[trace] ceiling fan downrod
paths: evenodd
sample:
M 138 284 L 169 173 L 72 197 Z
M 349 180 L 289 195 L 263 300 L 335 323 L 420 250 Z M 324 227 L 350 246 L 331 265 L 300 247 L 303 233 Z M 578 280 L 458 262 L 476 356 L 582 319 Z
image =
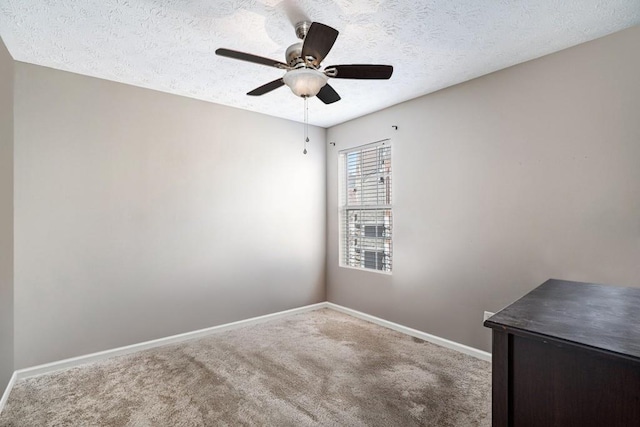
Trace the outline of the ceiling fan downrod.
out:
M 311 22 L 307 21 L 301 21 L 296 24 L 295 27 L 296 36 L 303 41 L 306 36 L 311 25 Z

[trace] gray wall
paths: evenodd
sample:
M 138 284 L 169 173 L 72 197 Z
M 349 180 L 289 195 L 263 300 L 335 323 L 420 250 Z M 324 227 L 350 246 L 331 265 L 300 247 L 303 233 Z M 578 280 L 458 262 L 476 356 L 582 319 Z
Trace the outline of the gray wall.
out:
M 490 350 L 490 332 L 481 326 L 483 310 L 496 311 L 547 279 L 556 278 L 640 287 L 640 48 L 640 26 L 431 94 L 329 129 L 327 139 L 337 144 L 327 150 L 328 222 L 328 300 L 484 350 Z M 391 136 L 393 145 L 395 238 L 393 275 L 384 275 L 338 267 L 337 152 L 342 149 L 378 140 Z
M 310 154 L 303 156 L 303 125 L 241 110 L 17 62 L 15 90 L 15 364 L 20 368 L 229 322 L 325 300 L 325 142 L 326 130 L 312 127 Z
M 13 372 L 13 352 L 14 348 L 13 331 L 13 173 L 13 103 L 14 81 L 14 62 L 0 38 L 0 396 L 4 390 Z

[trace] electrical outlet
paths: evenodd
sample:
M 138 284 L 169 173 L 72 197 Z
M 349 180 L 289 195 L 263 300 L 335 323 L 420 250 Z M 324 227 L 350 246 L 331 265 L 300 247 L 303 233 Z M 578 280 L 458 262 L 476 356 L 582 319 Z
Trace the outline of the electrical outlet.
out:
M 484 310 L 484 315 L 483 322 L 487 320 L 489 318 L 495 314 L 496 313 L 485 311 Z

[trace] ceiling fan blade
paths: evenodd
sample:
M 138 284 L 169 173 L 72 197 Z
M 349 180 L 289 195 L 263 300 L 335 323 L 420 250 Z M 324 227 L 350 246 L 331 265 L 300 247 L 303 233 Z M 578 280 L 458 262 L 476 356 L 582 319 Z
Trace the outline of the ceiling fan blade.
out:
M 279 61 L 250 54 L 223 48 L 220 48 L 215 51 L 217 55 L 245 61 L 268 66 L 271 66 L 282 69 L 289 69 L 290 67 L 286 64 Z
M 325 72 L 328 76 L 333 78 L 354 79 L 389 79 L 393 73 L 393 66 L 387 65 L 358 64 L 356 65 L 338 65 L 326 67 Z
M 317 67 L 329 52 L 337 39 L 339 32 L 333 28 L 318 22 L 313 22 L 310 27 L 306 35 L 303 43 L 302 54 L 303 58 L 311 56 L 315 59 L 309 62 Z
M 266 84 L 259 87 L 247 93 L 247 95 L 252 96 L 258 96 L 263 95 L 276 89 L 284 85 L 283 79 L 279 78 Z
M 337 92 L 328 84 L 322 87 L 316 96 L 323 102 L 326 104 L 330 104 L 339 101 L 341 98 Z

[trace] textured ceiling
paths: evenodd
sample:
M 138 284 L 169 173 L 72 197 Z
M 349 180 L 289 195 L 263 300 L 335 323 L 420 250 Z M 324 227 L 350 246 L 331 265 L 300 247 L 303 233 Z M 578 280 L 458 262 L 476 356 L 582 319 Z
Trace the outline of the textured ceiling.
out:
M 284 61 L 285 48 L 297 41 L 292 24 L 304 19 L 321 22 L 339 30 L 341 34 L 323 65 L 358 63 L 392 64 L 396 70 L 390 81 L 329 80 L 343 100 L 327 106 L 315 98 L 309 102 L 310 123 L 327 127 L 442 88 L 587 41 L 640 23 L 640 0 L 443 0 L 421 1 L 399 0 L 306 0 L 302 1 L 256 0 L 0 0 L 0 34 L 16 60 L 154 89 L 299 121 L 303 120 L 303 102 L 284 87 L 261 97 L 247 97 L 245 93 L 282 75 L 281 70 L 215 56 L 215 48 L 224 47 Z

